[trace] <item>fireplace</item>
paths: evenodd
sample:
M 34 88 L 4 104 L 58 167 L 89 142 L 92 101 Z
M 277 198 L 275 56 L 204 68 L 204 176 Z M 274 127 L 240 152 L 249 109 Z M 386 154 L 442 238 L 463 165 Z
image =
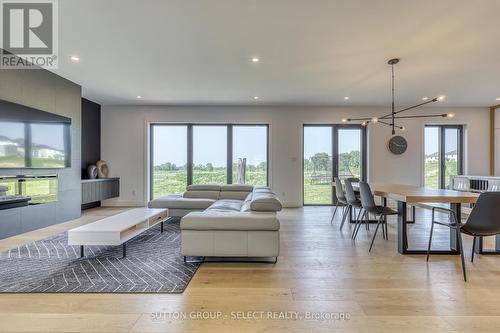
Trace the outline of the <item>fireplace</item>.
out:
M 0 186 L 5 190 L 0 197 L 0 209 L 4 209 L 29 205 L 43 204 L 57 201 L 58 193 L 58 182 L 57 175 L 18 175 L 16 176 L 0 176 Z

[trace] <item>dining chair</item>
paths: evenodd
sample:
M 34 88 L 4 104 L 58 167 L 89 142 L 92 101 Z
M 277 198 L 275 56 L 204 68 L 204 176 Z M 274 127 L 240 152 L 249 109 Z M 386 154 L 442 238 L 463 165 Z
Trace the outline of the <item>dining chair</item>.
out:
M 348 209 L 354 209 L 354 213 L 353 213 L 355 216 L 355 210 L 359 208 L 359 212 L 355 220 L 356 223 L 355 226 L 359 223 L 360 217 L 363 210 L 360 199 L 359 199 L 354 190 L 352 184 L 351 180 L 345 178 L 344 183 L 345 191 L 345 195 L 347 202 L 349 206 Z M 353 231 L 353 236 L 354 234 L 354 229 Z
M 427 256 L 427 261 L 429 260 L 434 224 L 442 225 L 456 230 L 461 259 L 464 281 L 467 281 L 466 276 L 465 263 L 462 238 L 461 234 L 463 233 L 474 237 L 473 240 L 471 262 L 474 260 L 474 252 L 476 245 L 477 237 L 492 236 L 500 233 L 500 192 L 483 192 L 479 197 L 467 219 L 463 225 L 458 219 L 454 211 L 443 207 L 433 207 L 432 212 L 432 221 L 428 247 Z M 450 218 L 448 222 L 435 221 L 435 211 L 440 211 L 448 214 Z
M 341 224 L 340 229 L 342 229 L 343 225 L 348 214 L 349 205 L 345 196 L 341 180 L 337 177 L 336 176 L 334 180 L 335 184 L 335 192 L 337 200 L 335 209 L 331 219 L 331 224 L 332 224 L 339 205 L 342 205 L 343 207 L 342 223 Z
M 373 194 L 369 185 L 367 182 L 360 181 L 359 184 L 360 197 L 362 206 L 366 214 L 372 214 L 379 218 L 378 220 L 374 234 L 370 245 L 369 252 L 371 252 L 372 247 L 380 225 L 382 224 L 383 238 L 388 240 L 387 216 L 390 215 L 398 215 L 397 211 L 385 206 L 376 205 Z M 360 227 L 361 223 L 358 223 L 356 234 Z

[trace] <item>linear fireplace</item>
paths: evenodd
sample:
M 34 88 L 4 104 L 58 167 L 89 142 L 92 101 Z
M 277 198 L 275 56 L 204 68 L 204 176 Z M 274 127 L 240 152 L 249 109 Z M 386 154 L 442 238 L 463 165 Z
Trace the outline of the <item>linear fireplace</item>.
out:
M 30 205 L 43 204 L 57 201 L 58 191 L 58 182 L 57 175 L 19 175 L 15 176 L 0 176 L 0 187 L 4 189 L 4 190 L 0 196 L 0 209 L 4 209 Z

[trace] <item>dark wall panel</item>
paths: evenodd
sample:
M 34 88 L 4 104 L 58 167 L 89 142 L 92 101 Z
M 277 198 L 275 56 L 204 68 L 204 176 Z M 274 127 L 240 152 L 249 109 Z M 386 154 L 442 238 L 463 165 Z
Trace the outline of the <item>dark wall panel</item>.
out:
M 84 98 L 82 98 L 82 131 L 81 138 L 82 142 L 81 151 L 81 157 L 82 179 L 88 178 L 86 168 L 87 170 L 88 165 L 94 164 L 100 159 L 101 153 L 101 105 L 98 104 Z

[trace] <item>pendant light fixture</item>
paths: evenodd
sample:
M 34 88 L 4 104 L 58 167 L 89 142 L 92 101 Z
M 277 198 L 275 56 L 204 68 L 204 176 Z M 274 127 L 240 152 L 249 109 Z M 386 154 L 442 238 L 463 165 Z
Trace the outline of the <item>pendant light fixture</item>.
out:
M 430 99 L 426 99 L 424 102 L 396 111 L 395 106 L 395 84 L 394 65 L 400 62 L 398 58 L 393 58 L 388 61 L 388 63 L 391 67 L 391 94 L 392 100 L 390 113 L 378 117 L 356 118 L 346 118 L 342 119 L 342 122 L 362 121 L 362 125 L 366 126 L 371 123 L 376 124 L 374 123 L 385 125 L 391 127 L 392 131 L 392 135 L 396 135 L 396 129 L 403 130 L 406 128 L 395 123 L 401 119 L 424 118 L 445 117 L 452 118 L 454 115 L 450 113 L 422 115 L 421 114 L 413 115 L 402 115 L 402 113 L 412 110 L 431 103 L 440 102 L 444 100 L 444 96 L 441 96 Z

